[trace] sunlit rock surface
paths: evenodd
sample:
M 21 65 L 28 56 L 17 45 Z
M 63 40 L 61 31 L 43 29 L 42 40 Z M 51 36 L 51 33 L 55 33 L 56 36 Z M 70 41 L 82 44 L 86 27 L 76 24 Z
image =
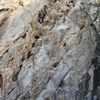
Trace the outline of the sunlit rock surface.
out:
M 4 1 L 6 0 L 0 0 L 0 100 L 91 100 L 95 94 L 100 96 L 100 12 L 100 1 L 98 0 L 39 0 L 10 0 Z M 37 20 L 38 12 L 42 8 L 43 10 L 44 5 L 47 5 L 47 13 L 43 23 L 39 24 Z

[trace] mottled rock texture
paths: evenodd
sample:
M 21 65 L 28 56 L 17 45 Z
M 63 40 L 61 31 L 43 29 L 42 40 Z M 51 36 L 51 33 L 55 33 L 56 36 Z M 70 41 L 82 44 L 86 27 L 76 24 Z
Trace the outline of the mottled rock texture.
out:
M 6 0 L 0 0 L 0 100 L 92 100 L 93 96 L 96 95 L 100 96 L 100 0 Z M 47 5 L 47 13 L 42 24 L 38 23 L 37 18 L 39 10 L 45 6 L 43 5 Z

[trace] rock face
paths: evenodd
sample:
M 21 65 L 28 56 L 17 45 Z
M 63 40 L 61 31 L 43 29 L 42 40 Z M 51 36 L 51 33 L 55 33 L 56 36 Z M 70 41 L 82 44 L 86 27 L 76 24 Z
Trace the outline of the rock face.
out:
M 21 2 L 21 5 L 18 0 L 5 2 L 2 0 L 0 2 L 0 62 L 0 100 L 92 100 L 93 96 L 96 95 L 100 96 L 100 26 L 100 0 L 89 0 L 91 1 L 85 0 L 26 0 Z M 45 6 L 44 5 L 48 6 L 46 15 L 42 24 L 38 23 L 37 19 L 38 11 Z

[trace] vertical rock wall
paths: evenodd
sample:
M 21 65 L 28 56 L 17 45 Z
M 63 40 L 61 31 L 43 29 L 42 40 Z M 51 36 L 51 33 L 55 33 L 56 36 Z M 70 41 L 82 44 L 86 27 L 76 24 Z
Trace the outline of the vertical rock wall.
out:
M 100 96 L 100 74 L 99 76 L 100 70 L 100 31 L 99 27 L 100 23 L 100 1 L 98 0 L 51 0 L 26 0 L 22 5 L 18 4 L 15 8 L 12 9 L 8 2 L 6 9 L 4 6 L 0 6 L 3 9 L 0 12 L 0 89 L 1 87 L 0 94 L 1 100 L 91 100 L 95 94 Z M 38 12 L 44 5 L 48 6 L 46 15 L 42 24 L 38 23 L 37 18 Z M 12 5 L 16 4 L 12 2 Z

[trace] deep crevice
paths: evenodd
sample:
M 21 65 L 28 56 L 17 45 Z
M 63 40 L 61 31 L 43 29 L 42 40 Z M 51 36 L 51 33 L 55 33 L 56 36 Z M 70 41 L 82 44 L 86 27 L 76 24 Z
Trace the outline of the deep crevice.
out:
M 30 50 L 27 55 L 28 60 L 30 57 L 31 55 L 32 57 L 32 54 Z
M 100 66 L 98 65 L 95 66 L 95 67 L 93 79 L 93 95 L 97 94 L 96 93 L 96 91 L 98 87 L 100 84 Z
M 81 80 L 78 85 L 78 91 L 77 89 L 75 97 L 76 99 L 74 100 L 83 100 L 84 97 L 88 94 L 89 86 L 90 76 L 88 72 L 84 74 Z
M 24 38 L 26 37 L 26 33 L 21 37 Z
M 53 65 L 54 68 L 56 68 L 59 63 L 60 62 L 55 62 Z
M 1 21 L 0 27 L 5 23 L 8 18 L 7 17 L 5 18 Z
M 63 84 L 63 80 L 62 80 L 58 87 L 62 87 L 64 83 Z
M 23 65 L 18 66 L 21 68 L 19 69 L 21 69 Z
M 33 43 L 32 46 L 33 48 L 35 45 L 35 43 Z
M 14 82 L 17 81 L 19 73 L 23 65 L 22 64 L 18 67 L 21 68 L 16 72 L 12 78 L 13 83 Z
M 13 83 L 14 82 L 17 81 L 18 76 L 19 72 L 19 70 L 12 78 Z
M 64 43 L 63 46 L 64 48 L 66 45 L 66 43 Z
M 0 12 L 4 11 L 8 11 L 10 9 L 8 8 L 2 8 L 1 10 L 0 8 Z
M 3 78 L 1 73 L 0 75 L 0 87 L 2 90 L 3 85 L 2 87 L 3 83 Z
M 13 88 L 12 87 L 11 91 L 8 92 L 8 95 L 15 89 Z
M 98 63 L 98 57 L 94 57 L 96 58 L 93 58 L 91 64 L 93 65 Z
M 15 99 L 15 100 L 19 99 L 17 98 L 22 94 L 17 95 L 17 97 Z
M 39 39 L 40 38 L 37 34 L 35 37 L 35 39 Z

